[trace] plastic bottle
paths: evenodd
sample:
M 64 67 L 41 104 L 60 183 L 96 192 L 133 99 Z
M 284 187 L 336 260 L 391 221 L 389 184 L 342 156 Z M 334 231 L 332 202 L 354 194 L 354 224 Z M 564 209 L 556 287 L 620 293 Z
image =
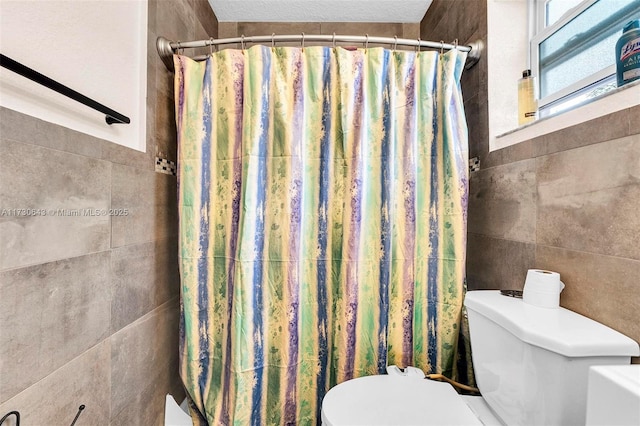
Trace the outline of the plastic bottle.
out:
M 531 76 L 531 70 L 523 70 L 522 78 L 518 80 L 518 125 L 520 126 L 534 121 L 537 117 L 538 108 L 537 107 L 535 78 Z
M 624 26 L 622 35 L 616 43 L 616 57 L 617 79 L 617 86 L 619 87 L 632 81 L 640 79 L 640 20 L 636 19 L 629 22 Z

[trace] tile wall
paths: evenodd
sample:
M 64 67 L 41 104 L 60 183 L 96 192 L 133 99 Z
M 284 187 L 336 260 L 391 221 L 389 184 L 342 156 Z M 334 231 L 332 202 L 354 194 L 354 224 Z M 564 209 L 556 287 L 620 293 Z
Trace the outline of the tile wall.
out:
M 341 35 L 362 35 L 369 34 L 370 36 L 408 38 L 415 39 L 419 38 L 419 23 L 374 23 L 352 22 L 302 22 L 298 23 L 282 22 L 220 22 L 219 27 L 219 38 L 239 37 L 243 35 L 247 36 L 276 34 L 280 35 L 299 34 L 303 32 L 307 34 L 325 34 L 330 35 L 334 33 Z M 278 47 L 289 45 L 297 46 L 301 43 L 278 43 Z M 224 47 L 238 48 L 241 46 L 228 45 Z M 340 45 L 353 45 L 353 43 L 336 43 Z M 379 46 L 370 42 L 369 47 Z M 388 49 L 390 45 L 380 45 Z
M 470 157 L 480 157 L 480 170 L 471 173 L 468 224 L 467 278 L 469 289 L 523 288 L 527 268 L 541 268 L 558 271 L 567 285 L 561 297 L 561 305 L 607 325 L 640 342 L 640 323 L 637 318 L 640 305 L 640 291 L 636 283 L 640 274 L 640 127 L 640 106 L 627 109 L 497 151 L 489 152 L 486 61 L 481 60 L 476 67 L 464 72 L 462 79 L 463 94 L 469 129 Z M 447 0 L 435 0 L 421 23 L 421 38 L 434 40 L 458 38 L 469 42 L 481 37 L 486 42 L 486 0 L 469 0 L 462 2 Z
M 204 39 L 217 34 L 217 21 L 206 0 L 149 0 L 148 33 L 147 142 L 144 154 L 9 110 L 0 108 L 0 209 L 128 209 L 125 216 L 66 216 L 62 213 L 44 216 L 0 216 L 0 415 L 18 409 L 25 425 L 70 425 L 81 403 L 86 406 L 77 424 L 98 425 L 163 425 L 164 395 L 169 392 L 181 400 L 184 395 L 177 371 L 178 322 L 179 318 L 178 295 L 176 177 L 155 171 L 156 157 L 176 162 L 175 123 L 173 109 L 173 75 L 164 68 L 155 51 L 155 39 L 159 34 L 174 40 Z

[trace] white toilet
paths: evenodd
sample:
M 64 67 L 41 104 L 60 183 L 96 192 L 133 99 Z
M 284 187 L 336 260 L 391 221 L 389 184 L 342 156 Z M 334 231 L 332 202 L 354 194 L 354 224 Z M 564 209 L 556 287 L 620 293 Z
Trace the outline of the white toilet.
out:
M 525 304 L 522 300 L 501 295 L 499 291 L 472 291 L 467 293 L 465 303 L 468 314 L 473 361 L 476 378 L 482 397 L 461 397 L 449 384 L 423 379 L 412 372 L 404 376 L 396 374 L 368 376 L 346 381 L 329 390 L 322 403 L 322 421 L 324 426 L 385 425 L 403 426 L 434 425 L 584 425 L 587 409 L 587 383 L 590 365 L 622 365 L 630 363 L 630 357 L 640 355 L 640 348 L 635 341 L 603 325 L 564 308 L 554 309 L 541 308 Z

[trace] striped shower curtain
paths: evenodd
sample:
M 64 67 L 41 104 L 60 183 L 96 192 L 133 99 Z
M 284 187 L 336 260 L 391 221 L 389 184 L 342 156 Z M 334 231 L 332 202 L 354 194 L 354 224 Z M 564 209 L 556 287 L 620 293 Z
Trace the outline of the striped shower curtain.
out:
M 200 63 L 183 56 L 175 56 L 175 90 L 179 152 L 179 192 L 181 303 L 181 373 L 197 424 L 222 425 L 318 424 L 323 395 L 335 384 L 360 376 L 384 373 L 386 364 L 414 365 L 426 371 L 454 374 L 464 288 L 468 176 L 467 133 L 459 82 L 466 54 L 454 50 L 447 53 L 316 47 L 299 48 L 254 46 L 246 50 L 222 50 Z

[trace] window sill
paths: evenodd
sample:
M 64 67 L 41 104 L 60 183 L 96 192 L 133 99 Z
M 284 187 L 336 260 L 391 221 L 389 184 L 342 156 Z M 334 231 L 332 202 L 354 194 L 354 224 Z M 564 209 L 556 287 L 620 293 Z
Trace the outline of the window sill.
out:
M 490 151 L 494 151 L 550 133 L 588 121 L 618 111 L 635 106 L 640 104 L 640 81 L 636 81 L 613 91 L 575 108 L 550 117 L 547 117 L 497 136 L 491 142 Z

